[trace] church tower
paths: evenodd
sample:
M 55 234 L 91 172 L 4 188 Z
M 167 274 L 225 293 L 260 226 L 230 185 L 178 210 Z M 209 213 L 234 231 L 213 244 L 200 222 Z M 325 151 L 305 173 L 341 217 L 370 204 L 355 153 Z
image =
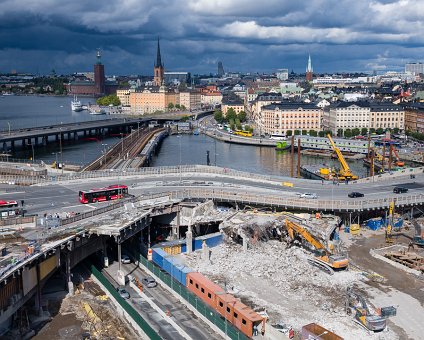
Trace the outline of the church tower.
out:
M 308 62 L 306 70 L 306 81 L 310 81 L 310 83 L 313 79 L 313 71 L 311 59 L 310 53 L 309 55 Z
M 162 63 L 160 49 L 159 39 L 158 37 L 157 46 L 157 54 L 156 61 L 154 65 L 154 76 L 153 85 L 156 86 L 161 86 L 164 79 L 164 67 Z
M 100 50 L 97 50 L 96 60 L 97 59 L 95 66 L 94 64 L 94 78 L 95 94 L 98 95 L 104 95 L 105 93 L 105 75 L 104 66 L 101 61 L 101 57 Z

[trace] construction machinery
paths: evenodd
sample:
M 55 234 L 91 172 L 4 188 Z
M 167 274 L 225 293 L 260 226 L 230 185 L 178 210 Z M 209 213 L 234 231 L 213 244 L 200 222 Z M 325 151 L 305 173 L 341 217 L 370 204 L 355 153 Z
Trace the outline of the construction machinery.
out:
M 412 224 L 414 225 L 415 231 L 415 235 L 412 240 L 412 243 L 418 246 L 423 247 L 424 247 L 424 232 L 422 229 L 421 225 L 414 219 L 412 219 Z
M 393 237 L 392 233 L 393 223 L 394 204 L 394 201 L 391 201 L 389 207 L 388 220 L 385 232 L 385 239 L 386 243 L 393 243 Z
M 356 292 L 351 288 L 347 288 L 346 307 L 346 311 L 348 315 L 353 315 L 355 322 L 366 329 L 371 331 L 378 332 L 383 330 L 386 328 L 387 318 L 396 315 L 396 308 L 392 306 L 375 309 L 367 303 L 363 296 Z
M 327 138 L 328 138 L 334 151 L 336 154 L 341 165 L 341 168 L 336 175 L 339 180 L 354 180 L 358 179 L 358 176 L 354 175 L 351 170 L 338 147 L 335 144 L 330 134 L 327 134 Z
M 392 144 L 391 146 L 392 152 L 394 155 L 396 159 L 395 164 L 396 166 L 401 167 L 405 166 L 405 163 L 402 161 L 401 161 L 397 151 L 396 152 L 396 148 L 395 150 Z
M 314 251 L 315 251 L 316 255 L 313 259 L 309 259 L 308 262 L 317 267 L 332 275 L 335 270 L 340 270 L 347 269 L 348 265 L 348 258 L 343 254 L 332 254 L 335 252 L 334 247 L 330 250 L 319 240 L 299 224 L 289 220 L 290 219 L 285 219 L 285 226 L 287 233 L 291 240 L 295 240 L 297 236 L 309 244 L 308 245 L 312 246 Z

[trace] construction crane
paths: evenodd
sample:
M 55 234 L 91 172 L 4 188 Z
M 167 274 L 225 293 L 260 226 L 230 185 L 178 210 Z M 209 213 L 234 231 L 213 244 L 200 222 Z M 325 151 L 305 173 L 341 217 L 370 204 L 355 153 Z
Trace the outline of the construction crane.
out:
M 335 144 L 330 134 L 327 134 L 327 138 L 328 138 L 330 142 L 332 147 L 336 154 L 341 165 L 341 169 L 337 175 L 338 179 L 343 180 L 354 180 L 358 179 L 358 176 L 354 175 L 351 171 L 344 157 L 339 149 Z
M 311 264 L 319 268 L 332 275 L 334 270 L 338 270 L 347 269 L 348 265 L 348 260 L 345 255 L 337 254 L 332 254 L 332 252 L 324 246 L 322 242 L 321 242 L 303 227 L 296 223 L 285 218 L 285 227 L 289 236 L 291 240 L 295 240 L 296 236 L 300 237 L 315 249 L 316 254 L 315 258 L 308 260 Z
M 402 161 L 401 161 L 397 151 L 396 152 L 396 148 L 395 150 L 392 144 L 391 147 L 392 151 L 395 156 L 396 160 L 395 165 L 396 163 L 396 166 L 402 167 L 406 164 Z
M 394 201 L 391 201 L 389 207 L 388 222 L 386 228 L 385 235 L 385 239 L 386 243 L 393 243 L 392 231 L 393 225 L 393 221 L 394 205 Z

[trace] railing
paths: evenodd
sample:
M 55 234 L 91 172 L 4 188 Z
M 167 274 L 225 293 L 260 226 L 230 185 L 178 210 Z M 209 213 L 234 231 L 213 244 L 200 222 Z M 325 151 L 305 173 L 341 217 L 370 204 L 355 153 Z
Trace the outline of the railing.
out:
M 26 217 L 18 217 L 12 218 L 12 217 L 4 219 L 0 219 L 0 226 L 8 226 L 13 225 L 30 223 L 34 223 L 36 219 L 36 216 L 28 216 Z
M 361 183 L 378 182 L 382 181 L 386 181 L 389 179 L 396 178 L 404 176 L 421 174 L 424 173 L 424 167 L 418 167 L 416 168 L 409 168 L 401 170 L 394 171 L 390 173 L 386 173 L 377 175 L 370 177 L 360 179 L 355 182 Z
M 231 339 L 236 340 L 246 340 L 249 339 L 218 313 L 207 305 L 200 299 L 177 281 L 172 279 L 169 274 L 161 271 L 159 267 L 156 266 L 138 253 L 139 263 L 148 269 L 169 287 L 186 301 L 192 305 L 197 311 L 215 325 Z
M 91 265 L 91 272 L 100 282 L 108 291 L 119 304 L 128 314 L 144 332 L 149 338 L 149 339 L 160 340 L 161 338 L 155 331 L 140 315 L 137 311 L 122 298 L 110 283 L 98 269 L 93 265 Z

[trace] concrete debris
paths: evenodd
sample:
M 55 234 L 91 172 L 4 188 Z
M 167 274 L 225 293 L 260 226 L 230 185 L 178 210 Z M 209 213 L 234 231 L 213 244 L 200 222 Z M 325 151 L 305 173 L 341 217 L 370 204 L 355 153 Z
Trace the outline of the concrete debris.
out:
M 205 263 L 201 258 L 201 253 L 197 252 L 187 255 L 182 255 L 188 266 L 204 274 L 222 287 L 226 287 L 227 291 L 237 292 L 236 296 L 249 305 L 255 308 L 266 308 L 270 318 L 270 323 L 283 321 L 298 330 L 304 325 L 311 322 L 315 322 L 340 335 L 347 339 L 358 339 L 366 337 L 370 339 L 381 339 L 381 335 L 365 335 L 364 331 L 354 325 L 352 318 L 345 314 L 345 293 L 348 287 L 364 279 L 360 273 L 351 271 L 343 271 L 331 276 L 310 265 L 306 260 L 311 257 L 310 252 L 298 247 L 287 248 L 286 244 L 275 240 L 271 240 L 267 242 L 256 242 L 244 253 L 241 245 L 232 243 L 224 243 L 217 247 L 211 248 L 211 263 Z M 397 339 L 396 335 L 390 331 L 385 331 L 383 339 Z

